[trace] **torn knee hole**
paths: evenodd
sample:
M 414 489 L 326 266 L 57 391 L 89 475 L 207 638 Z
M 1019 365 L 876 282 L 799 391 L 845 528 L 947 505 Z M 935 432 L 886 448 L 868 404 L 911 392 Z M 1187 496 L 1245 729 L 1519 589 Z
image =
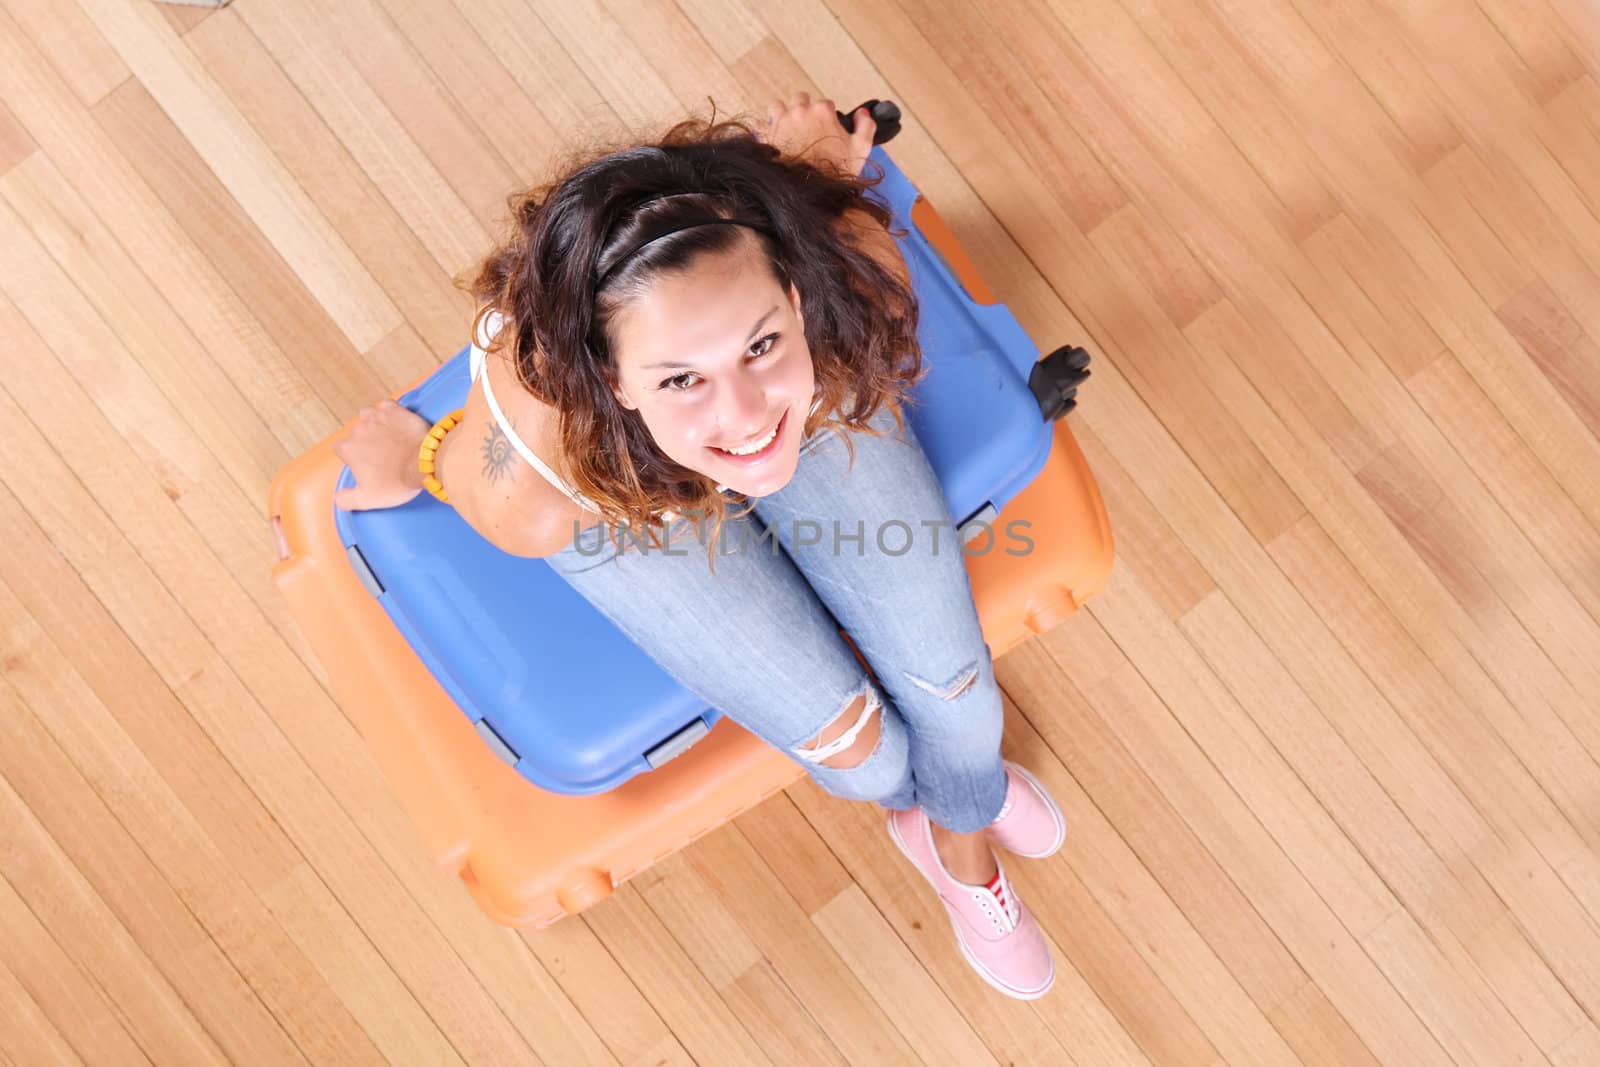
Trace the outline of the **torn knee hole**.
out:
M 975 664 L 968 667 L 958 674 L 954 680 L 942 686 L 936 685 L 907 672 L 906 677 L 914 684 L 925 691 L 933 694 L 946 701 L 954 701 L 972 689 L 979 676 L 979 667 Z
M 843 769 L 859 766 L 876 749 L 881 733 L 881 704 L 876 691 L 869 690 L 855 696 L 842 714 L 823 728 L 816 738 L 794 751 L 807 762 Z

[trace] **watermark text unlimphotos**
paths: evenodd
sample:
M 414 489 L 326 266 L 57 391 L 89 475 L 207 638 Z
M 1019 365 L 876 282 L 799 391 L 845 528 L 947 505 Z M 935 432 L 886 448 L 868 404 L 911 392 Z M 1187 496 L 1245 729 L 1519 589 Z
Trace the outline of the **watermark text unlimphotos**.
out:
M 972 520 L 959 533 L 950 519 L 927 519 L 916 522 L 894 519 L 878 523 L 870 530 L 865 520 L 821 520 L 798 518 L 769 526 L 754 522 L 725 523 L 720 534 L 719 556 L 764 547 L 775 557 L 784 545 L 779 533 L 786 524 L 789 531 L 787 545 L 791 550 L 825 552 L 836 556 L 853 554 L 863 559 L 870 550 L 889 557 L 905 556 L 915 549 L 933 554 L 961 551 L 964 555 L 983 556 L 998 548 L 1009 556 L 1027 556 L 1034 550 L 1034 541 L 1025 533 L 1033 525 L 1026 519 L 1010 519 L 1000 530 L 984 520 Z M 697 511 L 688 511 L 658 534 L 660 544 L 652 545 L 644 534 L 623 527 L 617 538 L 624 551 L 632 550 L 674 556 L 689 556 L 694 542 L 703 554 L 712 519 Z M 575 520 L 573 548 L 581 555 L 592 556 L 605 552 L 610 530 L 605 538 L 583 538 Z

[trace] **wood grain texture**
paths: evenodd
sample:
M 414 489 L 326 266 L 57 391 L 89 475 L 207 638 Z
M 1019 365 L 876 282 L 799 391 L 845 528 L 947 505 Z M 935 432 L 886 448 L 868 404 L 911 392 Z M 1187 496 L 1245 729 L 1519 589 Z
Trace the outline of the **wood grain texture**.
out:
M 1584 1065 L 1600 1057 L 1600 276 L 1600 12 L 1587 0 L 361 0 L 239 0 L 219 11 L 124 0 L 0 0 L 0 423 L 10 428 L 0 498 L 0 1055 L 14 1063 L 1075 1064 Z M 754 116 L 796 88 L 837 99 L 895 98 L 906 114 L 895 153 L 1041 348 L 1082 343 L 1095 360 L 1072 425 L 1101 486 L 1121 557 L 1106 591 L 1066 622 L 1002 658 L 1007 755 L 1031 767 L 1061 801 L 1071 832 L 1060 855 L 1007 867 L 1056 948 L 1057 989 L 1030 1005 L 996 996 L 961 960 L 942 907 L 887 841 L 880 812 L 800 784 L 643 873 L 584 916 L 538 932 L 496 928 L 428 858 L 273 588 L 262 502 L 273 472 L 373 401 L 403 388 L 465 344 L 471 303 L 456 285 L 505 231 L 507 199 L 580 152 L 658 130 L 689 113 Z

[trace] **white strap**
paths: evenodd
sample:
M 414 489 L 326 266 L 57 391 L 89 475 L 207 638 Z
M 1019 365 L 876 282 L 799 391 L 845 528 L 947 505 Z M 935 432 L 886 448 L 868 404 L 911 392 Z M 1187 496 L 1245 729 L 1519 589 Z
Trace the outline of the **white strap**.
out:
M 480 382 L 491 413 L 513 447 L 525 461 L 543 477 L 581 508 L 598 514 L 599 507 L 574 489 L 538 456 L 516 433 L 497 401 L 490 383 L 490 376 L 486 371 L 487 355 L 486 348 L 503 325 L 504 317 L 498 312 L 492 312 L 483 317 L 468 358 L 472 376 Z
M 492 414 L 512 445 L 523 459 L 542 476 L 576 504 L 585 510 L 598 513 L 599 508 L 575 490 L 537 455 L 531 449 L 514 430 L 498 404 L 489 381 L 489 375 L 485 373 L 479 377 L 484 393 Z

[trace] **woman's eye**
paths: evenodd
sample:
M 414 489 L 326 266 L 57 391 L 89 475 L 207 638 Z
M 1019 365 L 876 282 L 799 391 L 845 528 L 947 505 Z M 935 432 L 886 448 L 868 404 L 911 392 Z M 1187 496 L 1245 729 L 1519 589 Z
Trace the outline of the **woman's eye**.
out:
M 693 386 L 694 375 L 690 373 L 685 373 L 660 381 L 659 388 L 668 391 L 685 391 Z M 771 351 L 780 337 L 780 333 L 774 332 L 759 339 L 750 346 L 749 351 L 750 355 L 756 358 L 763 357 Z

